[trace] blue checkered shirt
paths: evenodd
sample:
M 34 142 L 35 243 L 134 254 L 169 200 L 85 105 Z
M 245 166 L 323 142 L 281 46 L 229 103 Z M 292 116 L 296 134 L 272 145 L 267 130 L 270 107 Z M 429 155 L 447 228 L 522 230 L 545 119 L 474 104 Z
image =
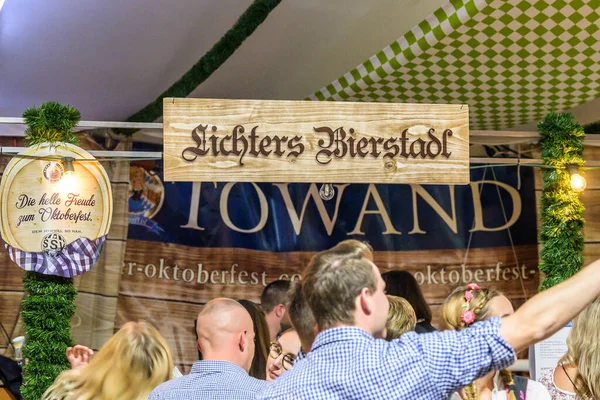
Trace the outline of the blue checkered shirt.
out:
M 300 349 L 297 355 L 296 354 L 295 362 L 299 361 L 305 358 L 306 358 L 307 352 L 306 354 L 302 348 L 300 348 Z
M 505 368 L 512 364 L 515 358 L 514 350 L 499 334 L 500 318 L 493 318 L 461 331 L 449 331 L 420 334 L 410 332 L 390 342 L 374 338 L 362 329 L 355 327 L 344 327 L 328 329 L 319 334 L 309 353 L 289 371 L 284 374 L 257 396 L 259 400 L 274 399 L 288 400 L 311 399 L 400 399 L 415 400 L 448 399 L 454 392 L 491 371 Z
M 249 376 L 244 369 L 230 362 L 222 361 L 203 360 L 195 362 L 189 375 L 174 379 L 160 385 L 149 395 L 149 400 L 230 400 L 253 400 L 258 392 L 267 387 L 267 382 Z

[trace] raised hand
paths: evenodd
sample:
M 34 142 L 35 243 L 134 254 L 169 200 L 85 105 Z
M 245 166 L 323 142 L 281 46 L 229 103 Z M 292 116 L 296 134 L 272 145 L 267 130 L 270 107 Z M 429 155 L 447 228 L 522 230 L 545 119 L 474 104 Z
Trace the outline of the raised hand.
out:
M 73 347 L 68 347 L 66 352 L 67 358 L 70 364 L 72 369 L 77 369 L 86 366 L 89 362 L 94 353 L 91 349 L 85 346 L 81 345 L 77 345 Z

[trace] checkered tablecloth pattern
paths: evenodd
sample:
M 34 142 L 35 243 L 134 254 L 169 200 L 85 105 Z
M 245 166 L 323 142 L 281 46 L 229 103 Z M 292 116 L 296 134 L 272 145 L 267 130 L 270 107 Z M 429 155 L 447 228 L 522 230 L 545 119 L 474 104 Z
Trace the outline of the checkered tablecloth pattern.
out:
M 12 261 L 27 271 L 32 271 L 48 275 L 52 275 L 69 278 L 89 271 L 95 264 L 98 259 L 107 236 L 103 236 L 97 239 L 92 240 L 85 238 L 80 238 L 65 246 L 62 250 L 50 252 L 38 252 L 40 253 L 27 252 L 13 247 L 5 243 L 6 248 Z
M 309 97 L 315 100 L 458 104 L 469 104 L 471 129 L 499 130 L 541 119 L 549 111 L 565 111 L 600 96 L 600 2 L 596 0 L 545 1 L 529 0 L 473 0 L 469 1 L 451 1 L 436 11 L 393 43 L 357 67 Z

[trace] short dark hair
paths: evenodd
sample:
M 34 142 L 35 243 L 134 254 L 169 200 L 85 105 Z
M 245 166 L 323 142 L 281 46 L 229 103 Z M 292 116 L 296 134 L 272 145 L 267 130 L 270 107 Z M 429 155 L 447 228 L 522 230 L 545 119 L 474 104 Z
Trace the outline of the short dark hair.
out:
M 422 294 L 420 287 L 418 283 L 410 272 L 399 270 L 392 270 L 382 274 L 382 277 L 386 284 L 386 293 L 390 295 L 401 297 L 407 300 L 414 309 L 417 319 L 431 322 L 432 316 L 431 310 Z
M 311 347 L 315 339 L 315 331 L 316 321 L 312 312 L 303 294 L 301 282 L 295 282 L 290 291 L 290 303 L 288 311 L 291 323 L 298 335 L 303 346 Z M 307 347 L 303 349 L 307 352 Z
M 287 307 L 289 303 L 289 299 L 288 294 L 291 284 L 289 280 L 277 280 L 272 282 L 265 287 L 261 295 L 261 307 L 265 314 L 270 313 L 278 304 L 283 304 Z

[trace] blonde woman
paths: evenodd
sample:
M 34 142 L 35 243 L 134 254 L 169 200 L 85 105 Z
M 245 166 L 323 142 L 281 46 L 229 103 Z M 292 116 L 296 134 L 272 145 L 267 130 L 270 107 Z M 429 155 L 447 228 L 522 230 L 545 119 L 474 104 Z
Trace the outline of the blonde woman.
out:
M 387 295 L 389 303 L 388 318 L 386 324 L 386 334 L 385 339 L 388 341 L 399 338 L 404 332 L 414 331 L 417 321 L 415 311 L 409 302 L 405 298 L 389 295 Z
M 540 381 L 548 388 L 553 400 L 577 400 L 600 399 L 600 343 L 599 339 L 600 325 L 600 298 L 598 298 L 575 318 L 571 331 L 567 339 L 568 350 L 555 369 L 549 370 Z
M 153 389 L 160 384 L 172 378 L 173 362 L 170 350 L 165 340 L 157 330 L 145 321 L 127 323 L 115 334 L 108 341 L 91 360 L 88 364 L 79 368 L 63 372 L 43 395 L 41 400 L 112 400 L 116 399 L 145 400 Z
M 467 328 L 473 324 L 491 317 L 505 317 L 514 313 L 513 305 L 505 296 L 492 289 L 481 288 L 476 284 L 470 284 L 466 286 L 456 288 L 445 301 L 443 307 L 443 320 L 447 328 L 458 331 Z M 491 373 L 473 382 L 451 397 L 451 400 L 550 400 L 550 395 L 543 385 L 537 382 L 513 375 L 509 370 L 505 369 L 500 371 Z

